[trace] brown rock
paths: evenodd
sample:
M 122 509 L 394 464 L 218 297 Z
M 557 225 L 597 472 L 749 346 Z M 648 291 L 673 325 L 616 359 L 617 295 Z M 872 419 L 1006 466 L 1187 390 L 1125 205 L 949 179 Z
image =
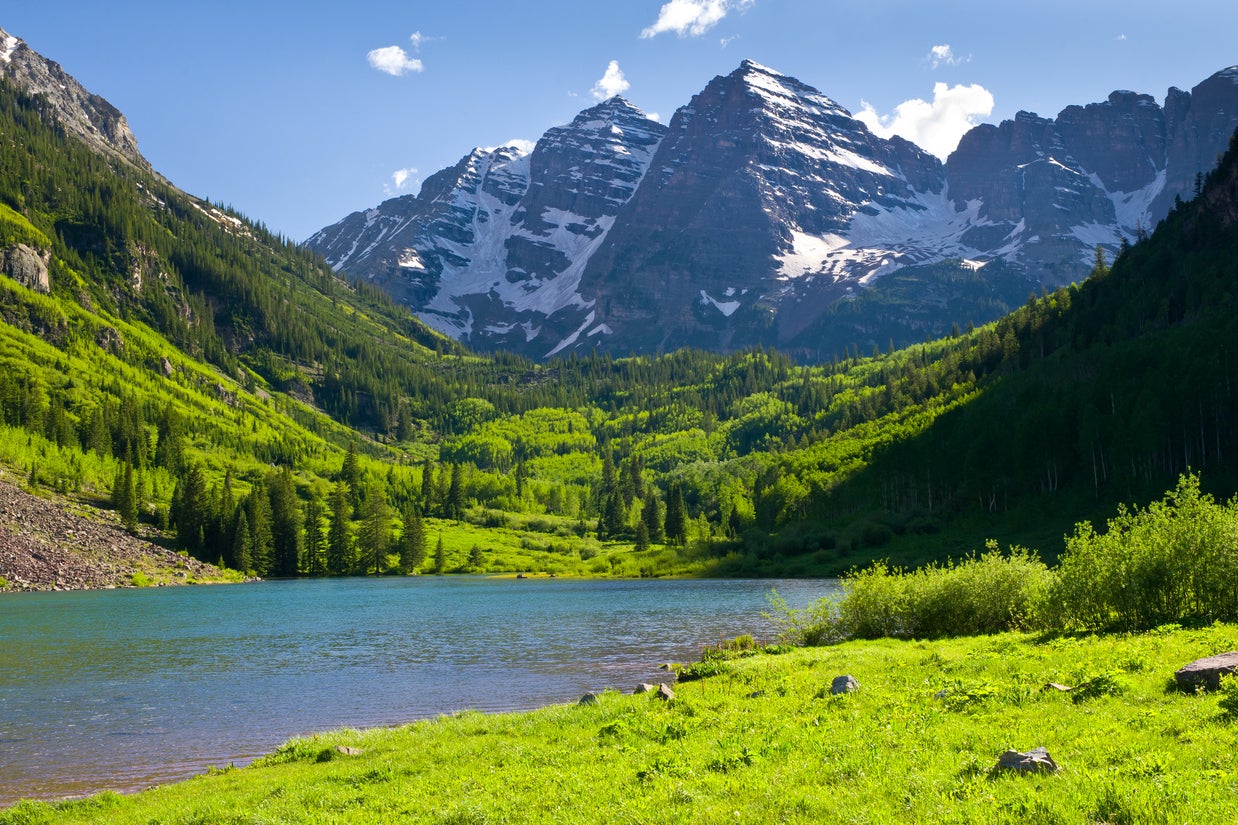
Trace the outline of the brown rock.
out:
M 1220 685 L 1220 680 L 1223 675 L 1233 675 L 1238 669 L 1238 651 L 1231 651 L 1191 662 L 1175 672 L 1175 679 L 1180 689 L 1193 690 L 1202 687 L 1208 690 L 1217 690 Z

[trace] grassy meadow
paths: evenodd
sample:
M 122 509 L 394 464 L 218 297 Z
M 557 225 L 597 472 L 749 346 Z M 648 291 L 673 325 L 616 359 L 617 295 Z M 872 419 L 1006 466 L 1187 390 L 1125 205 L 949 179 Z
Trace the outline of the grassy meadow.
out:
M 224 767 L 191 780 L 128 796 L 109 794 L 58 804 L 25 802 L 0 813 L 3 825 L 55 823 L 233 823 L 609 823 L 613 822 L 1088 823 L 1228 822 L 1238 817 L 1238 776 L 1232 760 L 1238 741 L 1235 695 L 1185 694 L 1170 688 L 1174 669 L 1197 658 L 1238 648 L 1238 626 L 1219 623 L 1198 630 L 1170 626 L 1139 635 L 1037 636 L 1013 633 L 938 641 L 854 641 L 828 647 L 714 652 L 686 673 L 670 702 L 646 695 L 603 694 L 598 705 L 558 705 L 527 713 L 490 715 L 468 712 L 391 729 L 336 731 L 296 740 L 248 767 Z M 1057 774 L 1022 775 L 994 769 L 1005 749 L 1025 751 L 1044 745 L 1061 768 Z M 830 681 L 840 674 L 853 674 L 862 688 L 852 695 L 829 696 Z M 1045 686 L 1051 682 L 1077 687 L 1068 694 Z

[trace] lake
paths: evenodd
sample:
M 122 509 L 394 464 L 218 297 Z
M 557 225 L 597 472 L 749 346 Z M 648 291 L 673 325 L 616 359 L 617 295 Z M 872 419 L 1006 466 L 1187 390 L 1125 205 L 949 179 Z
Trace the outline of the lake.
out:
M 190 776 L 227 763 L 244 764 L 295 736 L 336 728 L 400 724 L 460 710 L 511 711 L 576 700 L 585 692 L 611 688 L 630 692 L 638 682 L 665 681 L 660 663 L 697 660 L 704 645 L 747 633 L 766 639 L 775 631 L 762 616 L 773 588 L 793 607 L 803 607 L 832 590 L 833 581 L 775 580 L 601 580 L 422 577 L 283 581 L 236 585 L 8 595 L 0 598 L 0 806 L 25 798 L 58 798 L 111 790 L 130 791 Z

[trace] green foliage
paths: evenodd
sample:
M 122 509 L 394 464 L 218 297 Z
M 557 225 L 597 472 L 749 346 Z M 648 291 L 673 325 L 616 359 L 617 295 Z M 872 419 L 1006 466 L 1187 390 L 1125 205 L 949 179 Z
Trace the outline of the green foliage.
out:
M 1068 540 L 1051 601 L 1058 612 L 1057 623 L 1064 628 L 1145 630 L 1172 622 L 1205 622 L 1238 617 L 1238 499 L 1222 505 L 1200 491 L 1198 476 L 1187 475 L 1162 499 L 1143 509 L 1121 509 L 1100 535 L 1088 524 L 1080 524 Z

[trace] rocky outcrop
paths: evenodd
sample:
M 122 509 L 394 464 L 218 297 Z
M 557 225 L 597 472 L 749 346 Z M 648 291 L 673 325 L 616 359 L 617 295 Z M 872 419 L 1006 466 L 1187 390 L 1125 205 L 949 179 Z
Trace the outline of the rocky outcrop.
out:
M 0 272 L 33 290 L 45 293 L 50 293 L 50 279 L 49 270 L 51 259 L 50 250 L 40 249 L 23 244 L 15 244 L 0 251 Z
M 18 38 L 0 28 L 0 73 L 28 94 L 42 97 L 48 115 L 97 151 L 148 171 L 151 167 L 138 150 L 137 142 L 123 114 L 105 99 L 88 91 L 58 64 L 41 56 Z

